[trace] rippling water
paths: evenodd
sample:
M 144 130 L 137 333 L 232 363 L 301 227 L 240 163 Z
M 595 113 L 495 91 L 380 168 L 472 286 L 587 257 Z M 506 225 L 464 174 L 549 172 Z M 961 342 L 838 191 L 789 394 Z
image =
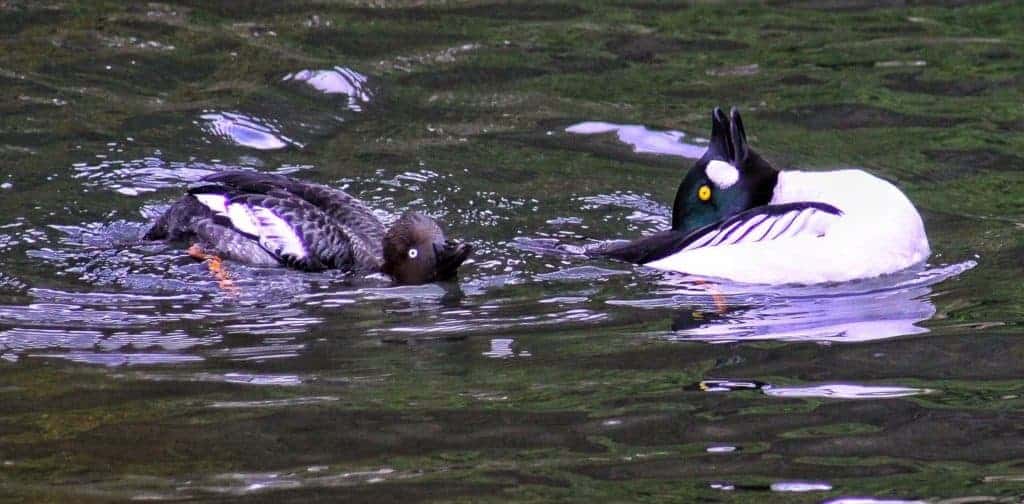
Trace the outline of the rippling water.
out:
M 908 8 L 889 2 L 843 1 L 754 5 L 597 2 L 364 7 L 332 2 L 305 4 L 183 2 L 105 5 L 86 2 L 0 3 L 0 290 L 0 500 L 46 502 L 95 500 L 592 501 L 908 503 L 913 502 L 1018 502 L 1024 494 L 1022 292 L 1022 143 L 1020 7 L 990 2 L 920 2 Z M 901 186 L 922 211 L 934 251 L 928 264 L 883 278 L 814 287 L 736 285 L 583 257 L 586 246 L 667 228 L 672 197 L 683 173 L 706 148 L 710 108 L 740 106 L 753 145 L 779 166 L 805 169 L 864 168 Z M 366 200 L 386 223 L 411 208 L 432 215 L 477 250 L 457 283 L 394 288 L 381 278 L 254 268 L 227 262 L 229 282 L 219 281 L 180 246 L 142 241 L 149 221 L 201 177 L 228 168 L 285 174 L 342 188 Z

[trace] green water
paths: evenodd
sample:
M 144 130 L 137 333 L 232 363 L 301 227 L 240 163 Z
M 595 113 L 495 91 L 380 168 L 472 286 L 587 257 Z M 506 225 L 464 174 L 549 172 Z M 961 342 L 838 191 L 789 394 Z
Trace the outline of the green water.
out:
M 926 1 L 730 2 L 444 3 L 431 6 L 377 2 L 224 3 L 0 2 L 0 500 L 100 502 L 132 499 L 413 502 L 423 501 L 820 502 L 845 496 L 932 501 L 969 497 L 1016 503 L 1024 493 L 1024 309 L 1024 63 L 1024 9 L 1016 2 Z M 668 204 L 690 158 L 637 151 L 614 134 L 582 135 L 564 131 L 583 120 L 646 126 L 645 140 L 683 132 L 659 147 L 699 149 L 715 105 L 740 107 L 752 145 L 778 166 L 817 169 L 860 167 L 896 183 L 921 208 L 934 252 L 928 265 L 894 278 L 815 288 L 721 287 L 722 298 L 702 284 L 627 265 L 556 254 L 554 246 L 636 235 L 665 227 Z M 278 172 L 346 188 L 391 216 L 409 208 L 429 212 L 479 249 L 457 285 L 391 288 L 371 280 L 229 266 L 235 285 L 225 290 L 180 248 L 137 242 L 146 220 L 202 174 L 233 167 Z M 346 94 L 317 91 L 303 69 L 348 85 Z

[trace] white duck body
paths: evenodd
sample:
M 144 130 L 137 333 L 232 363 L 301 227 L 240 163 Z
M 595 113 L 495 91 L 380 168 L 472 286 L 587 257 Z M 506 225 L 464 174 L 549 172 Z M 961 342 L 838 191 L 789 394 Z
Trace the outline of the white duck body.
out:
M 860 170 L 850 169 L 826 172 L 780 171 L 769 205 L 812 202 L 830 205 L 841 211 L 839 215 L 812 209 L 790 212 L 774 219 L 787 220 L 786 231 L 771 239 L 772 232 L 756 241 L 722 239 L 719 245 L 689 246 L 671 255 L 645 264 L 653 268 L 748 283 L 781 284 L 789 283 L 810 284 L 868 278 L 896 272 L 922 262 L 930 255 L 930 248 L 920 215 L 905 195 L 889 182 Z M 770 218 L 748 226 L 771 226 Z

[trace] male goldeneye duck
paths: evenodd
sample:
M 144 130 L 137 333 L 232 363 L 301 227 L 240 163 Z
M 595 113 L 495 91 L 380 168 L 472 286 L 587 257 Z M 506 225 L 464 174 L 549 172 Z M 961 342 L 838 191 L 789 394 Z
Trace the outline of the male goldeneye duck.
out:
M 868 278 L 896 272 L 924 261 L 931 254 L 921 217 L 907 197 L 892 184 L 863 171 L 852 169 L 822 172 L 778 171 L 749 147 L 740 114 L 734 107 L 729 118 L 717 107 L 712 113 L 712 134 L 706 153 L 688 172 L 679 187 L 673 205 L 672 228 L 625 244 L 617 244 L 598 250 L 595 254 L 632 262 L 654 268 L 749 283 L 776 284 L 790 283 L 809 284 Z
M 382 223 L 364 203 L 343 191 L 278 175 L 239 171 L 228 171 L 206 176 L 156 220 L 145 236 L 149 240 L 193 240 L 205 254 L 259 266 L 286 266 L 308 271 L 338 269 L 363 274 L 386 273 L 398 284 L 417 284 L 452 279 L 472 251 L 471 246 L 447 240 L 437 222 L 423 214 L 412 212 L 404 214 L 386 231 Z

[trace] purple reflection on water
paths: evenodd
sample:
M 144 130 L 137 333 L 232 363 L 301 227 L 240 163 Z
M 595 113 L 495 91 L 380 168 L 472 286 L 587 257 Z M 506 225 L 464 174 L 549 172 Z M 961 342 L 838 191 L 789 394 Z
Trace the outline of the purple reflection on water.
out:
M 885 499 L 879 499 L 863 497 L 843 497 L 835 499 L 829 500 L 822 504 L 925 504 L 925 501 L 917 500 Z
M 364 105 L 370 103 L 373 98 L 373 92 L 368 83 L 368 77 L 351 69 L 340 66 L 336 66 L 330 69 L 318 70 L 301 70 L 284 76 L 281 81 L 290 81 L 303 82 L 324 94 L 333 95 L 344 95 L 348 97 L 346 108 L 356 112 L 362 111 Z
M 233 112 L 209 112 L 199 117 L 207 122 L 203 128 L 214 135 L 243 146 L 261 150 L 272 150 L 281 149 L 291 145 L 302 147 L 299 143 L 283 135 L 276 126 L 265 120 L 255 117 Z
M 868 386 L 853 384 L 827 384 L 823 385 L 798 387 L 766 387 L 763 391 L 766 395 L 787 398 L 824 398 L 847 399 L 877 399 L 906 397 L 931 392 L 927 389 L 923 389 L 895 386 Z
M 694 159 L 701 158 L 707 146 L 683 142 L 684 133 L 675 130 L 663 131 L 651 130 L 641 125 L 625 125 L 603 122 L 588 121 L 575 124 L 566 128 L 566 132 L 576 134 L 600 134 L 612 132 L 616 132 L 618 139 L 622 142 L 633 146 L 634 152 L 670 155 Z

